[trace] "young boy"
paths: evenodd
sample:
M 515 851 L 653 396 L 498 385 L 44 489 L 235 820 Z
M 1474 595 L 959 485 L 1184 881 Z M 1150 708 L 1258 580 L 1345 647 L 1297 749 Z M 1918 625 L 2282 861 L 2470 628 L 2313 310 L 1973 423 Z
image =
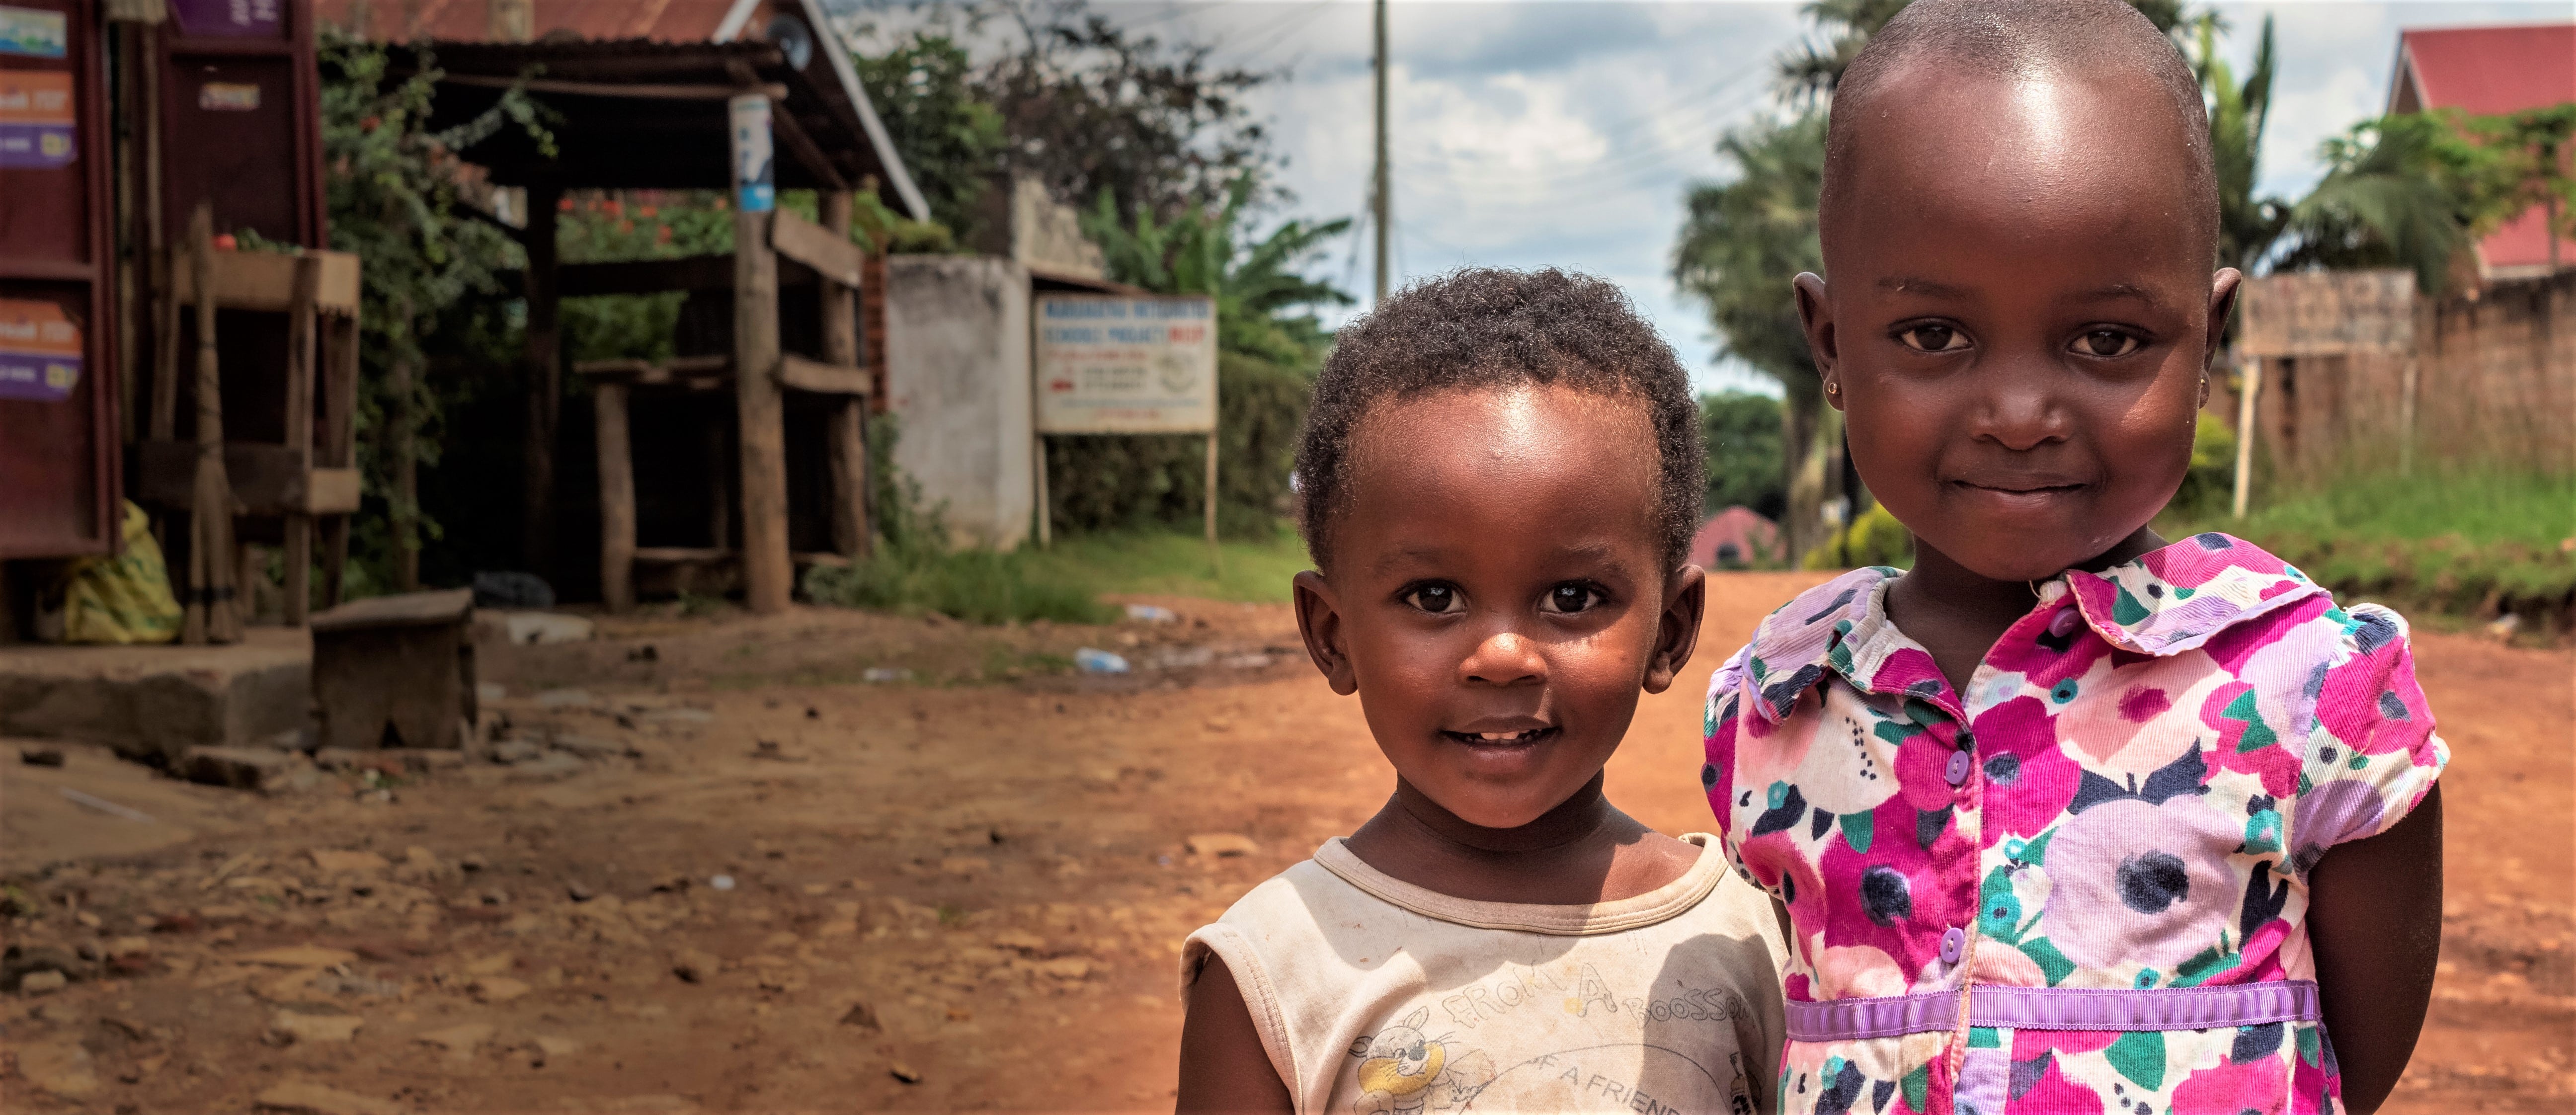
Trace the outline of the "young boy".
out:
M 1683 557 L 1703 499 L 1697 411 L 1679 362 L 1609 283 L 1562 273 L 1465 270 L 1403 292 L 1342 333 L 1320 377 L 1297 465 L 1305 537 L 1318 569 L 1295 580 L 1297 616 L 1311 657 L 1338 694 L 1358 694 L 1373 737 L 1399 774 L 1394 794 L 1366 825 L 1263 884 L 1187 941 L 1181 968 L 1188 1003 L 1177 1104 L 1182 1111 L 1415 1112 L 1446 1110 L 1749 1112 L 1768 1109 L 1781 1031 L 1778 945 L 1769 903 L 1730 872 L 1706 835 L 1675 839 L 1651 831 L 1604 800 L 1602 770 L 1629 725 L 1640 692 L 1662 692 L 1690 658 L 1701 620 L 1704 579 Z

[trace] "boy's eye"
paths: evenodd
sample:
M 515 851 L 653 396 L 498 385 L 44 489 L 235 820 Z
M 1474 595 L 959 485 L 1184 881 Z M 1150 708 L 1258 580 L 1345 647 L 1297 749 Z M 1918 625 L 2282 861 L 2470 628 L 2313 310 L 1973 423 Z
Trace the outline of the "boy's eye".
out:
M 1578 582 L 1570 582 L 1552 587 L 1542 601 L 1542 612 L 1571 614 L 1582 612 L 1600 603 L 1601 593 L 1594 587 Z
M 1904 328 L 1897 335 L 1901 343 L 1914 350 L 1924 352 L 1939 352 L 1950 351 L 1967 348 L 1967 341 L 1954 327 L 1938 324 L 1922 324 Z
M 2140 339 L 2134 335 L 2123 331 L 2110 329 L 2099 329 L 2089 331 L 2080 337 L 2075 346 L 2078 353 L 2105 358 L 2123 356 L 2135 352 L 2141 345 Z
M 1434 584 L 1416 587 L 1405 594 L 1403 600 L 1422 611 L 1434 614 L 1444 614 L 1461 609 L 1458 593 L 1452 586 Z

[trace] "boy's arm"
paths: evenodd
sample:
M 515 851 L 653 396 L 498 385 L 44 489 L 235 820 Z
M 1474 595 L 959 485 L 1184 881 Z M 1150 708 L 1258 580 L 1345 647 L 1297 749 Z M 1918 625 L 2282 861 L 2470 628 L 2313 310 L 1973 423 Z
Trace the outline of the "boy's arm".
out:
M 2385 1101 L 2404 1071 L 2419 1036 L 2431 993 L 2440 943 L 2442 843 L 2440 789 L 2437 782 L 2412 812 L 2382 834 L 2334 846 L 2309 870 L 2310 904 L 2307 918 L 2327 1033 L 2341 1070 L 2343 1102 L 2352 1115 L 2370 1115 Z
M 1222 959 L 1211 952 L 1188 992 L 1185 1023 L 1181 1041 L 1176 1111 L 1219 1113 L 1293 1113 L 1294 1101 L 1271 1063 L 1234 977 Z

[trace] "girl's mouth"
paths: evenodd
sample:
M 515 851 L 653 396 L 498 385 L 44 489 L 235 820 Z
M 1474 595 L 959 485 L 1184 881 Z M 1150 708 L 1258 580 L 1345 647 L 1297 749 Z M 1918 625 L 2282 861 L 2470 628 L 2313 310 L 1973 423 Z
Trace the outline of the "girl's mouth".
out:
M 1507 732 L 1474 732 L 1442 731 L 1441 735 L 1452 742 L 1475 748 L 1507 749 L 1530 746 L 1552 739 L 1561 730 L 1553 725 Z

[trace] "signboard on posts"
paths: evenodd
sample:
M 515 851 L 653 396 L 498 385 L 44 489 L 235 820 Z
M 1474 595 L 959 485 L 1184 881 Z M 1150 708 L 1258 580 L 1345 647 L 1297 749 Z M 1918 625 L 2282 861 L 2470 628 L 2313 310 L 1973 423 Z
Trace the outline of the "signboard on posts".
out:
M 1040 434 L 1125 434 L 1214 433 L 1217 421 L 1215 309 L 1206 296 L 1048 295 L 1036 299 L 1036 428 Z

